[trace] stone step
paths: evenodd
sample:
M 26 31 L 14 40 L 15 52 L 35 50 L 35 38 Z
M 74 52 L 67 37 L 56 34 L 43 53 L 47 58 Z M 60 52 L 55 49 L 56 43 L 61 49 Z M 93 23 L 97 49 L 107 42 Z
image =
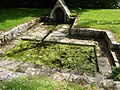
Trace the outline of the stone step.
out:
M 98 62 L 99 71 L 104 75 L 109 74 L 107 73 L 111 73 L 111 66 L 110 65 L 107 57 L 99 57 L 97 58 Z
M 25 36 L 21 37 L 22 40 L 29 41 L 41 41 L 43 37 L 38 37 L 40 38 L 33 36 Z
M 120 66 L 119 61 L 117 57 L 115 52 L 111 51 L 111 53 L 114 59 L 115 64 L 118 68 Z
M 16 61 L 4 60 L 4 61 L 0 61 L 0 67 L 3 67 L 11 64 Z
M 47 35 L 49 31 L 45 31 L 47 30 L 43 31 L 40 31 L 35 34 L 36 33 L 31 33 L 31 35 L 27 35 L 20 37 L 22 40 L 28 40 L 32 41 L 37 40 L 35 41 L 40 41 Z
M 46 36 L 46 39 L 43 41 L 48 42 L 56 42 L 60 43 L 71 44 L 84 45 L 89 45 L 94 46 L 95 44 L 95 42 L 90 40 L 82 40 L 76 39 L 72 39 L 68 37 L 67 36 L 68 32 L 67 34 L 66 31 L 67 33 L 70 27 L 70 25 L 66 24 L 62 24 L 64 25 L 58 25 L 56 28 L 56 30 L 49 34 L 47 38 Z
M 64 33 L 69 30 L 70 26 L 69 24 L 64 24 L 62 25 L 58 25 L 53 32 L 48 35 L 44 41 L 53 41 L 60 40 L 65 37 L 66 37 L 67 33 Z
M 96 44 L 96 51 L 97 61 L 99 69 L 99 73 L 100 72 L 104 75 L 105 75 L 112 72 L 111 70 L 111 66 L 109 62 L 109 57 L 107 56 L 107 52 L 104 46 L 105 45 L 103 45 L 99 42 L 97 43 Z
M 0 68 L 0 81 L 4 81 L 4 82 L 9 80 L 13 78 L 16 78 L 20 76 L 25 76 L 26 74 L 25 73 L 15 72 L 8 70 L 4 68 Z
M 20 64 L 21 66 L 21 62 L 15 61 L 14 62 L 5 66 L 3 66 L 4 68 L 15 71 L 18 67 Z

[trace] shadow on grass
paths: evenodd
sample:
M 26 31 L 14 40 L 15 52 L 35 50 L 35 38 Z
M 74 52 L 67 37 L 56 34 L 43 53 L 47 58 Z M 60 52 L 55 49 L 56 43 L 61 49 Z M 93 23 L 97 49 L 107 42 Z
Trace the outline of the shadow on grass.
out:
M 5 22 L 7 20 L 14 20 L 21 19 L 25 17 L 37 17 L 45 15 L 48 15 L 50 11 L 49 9 L 32 9 L 28 8 L 30 9 L 26 8 L 18 8 L 16 9 L 0 9 L 0 22 Z
M 75 8 L 70 10 L 72 11 L 70 12 L 77 14 L 75 15 L 80 15 L 84 13 L 85 12 L 89 12 L 87 9 Z
M 84 27 L 88 28 L 95 25 L 99 25 L 97 26 L 102 25 L 106 26 L 109 25 L 120 25 L 120 20 L 118 19 L 119 20 L 115 19 L 110 19 L 112 18 L 109 14 L 109 17 L 107 19 L 103 16 L 106 16 L 107 12 L 106 14 L 105 11 L 102 9 L 87 9 L 76 8 L 71 10 L 73 12 L 71 13 L 76 13 L 77 17 L 79 14 L 79 17 L 77 21 L 78 25 L 78 27 Z M 100 11 L 102 11 L 100 12 L 104 14 L 99 15 Z M 113 14 L 115 12 L 112 13 L 109 11 L 108 15 L 109 13 Z M 99 10 L 96 12 L 93 11 L 96 10 L 94 11 Z M 99 16 L 96 16 L 97 15 Z
M 81 28 L 82 27 L 88 28 L 92 26 L 90 25 L 94 26 L 95 25 L 99 25 L 97 26 L 102 25 L 106 25 L 104 26 L 109 25 L 120 25 L 120 22 L 118 21 L 111 21 L 113 22 L 108 21 L 104 21 L 92 20 L 87 20 L 89 21 L 85 21 L 81 22 L 83 21 L 79 22 Z M 79 25 L 78 26 L 79 28 Z

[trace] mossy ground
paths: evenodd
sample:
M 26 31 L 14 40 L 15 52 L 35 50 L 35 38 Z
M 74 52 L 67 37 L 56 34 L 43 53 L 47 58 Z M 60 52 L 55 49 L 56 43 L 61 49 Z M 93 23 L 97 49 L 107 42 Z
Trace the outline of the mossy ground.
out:
M 41 65 L 46 65 L 52 67 L 56 67 L 61 69 L 65 69 L 65 68 L 73 70 L 77 70 L 76 69 L 82 72 L 93 73 L 96 71 L 95 60 L 95 58 L 94 47 L 85 46 L 81 46 L 69 45 L 63 44 L 47 43 L 42 43 L 26 41 L 24 41 L 19 44 L 15 46 L 15 47 L 8 51 L 6 53 L 4 57 L 9 59 L 22 61 L 25 62 L 29 62 Z

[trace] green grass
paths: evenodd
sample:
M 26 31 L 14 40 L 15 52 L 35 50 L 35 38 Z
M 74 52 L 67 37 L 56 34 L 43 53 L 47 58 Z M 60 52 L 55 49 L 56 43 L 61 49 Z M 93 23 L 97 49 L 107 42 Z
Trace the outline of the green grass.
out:
M 5 56 L 3 56 L 9 59 L 16 60 L 17 60 L 25 62 L 30 62 L 41 65 L 47 65 L 51 67 L 56 67 L 62 69 L 67 69 L 65 68 L 72 70 L 77 70 L 81 72 L 84 72 L 93 74 L 95 71 L 96 70 L 95 65 L 95 60 L 94 47 L 82 46 L 69 45 L 57 44 L 50 43 L 38 44 L 34 42 L 22 41 L 24 42 L 22 42 L 12 49 L 6 52 Z
M 94 28 L 101 29 L 110 30 L 114 35 L 116 39 L 116 40 L 120 42 L 120 9 L 100 9 L 96 10 L 92 9 L 75 9 L 71 11 L 77 13 L 78 16 L 79 14 L 79 18 L 77 22 L 77 26 L 80 27 Z
M 44 15 L 49 15 L 50 10 L 48 9 L 35 9 L 29 8 L 31 9 L 27 8 L 19 8 L 15 9 L 0 9 L 0 31 L 10 30 L 9 29 L 20 24 L 28 21 L 37 17 Z
M 37 77 L 39 76 L 34 77 L 36 76 L 32 77 L 34 76 L 31 76 L 27 77 L 22 77 L 16 78 L 4 83 L 1 83 L 0 88 L 0 90 L 99 90 L 99 88 L 96 88 L 98 87 L 92 85 L 90 86 L 80 86 L 79 84 L 65 81 L 60 81 L 62 82 L 58 81 L 54 80 L 54 79 L 43 76 L 39 77 L 41 76 Z M 83 83 L 82 81 L 81 83 Z

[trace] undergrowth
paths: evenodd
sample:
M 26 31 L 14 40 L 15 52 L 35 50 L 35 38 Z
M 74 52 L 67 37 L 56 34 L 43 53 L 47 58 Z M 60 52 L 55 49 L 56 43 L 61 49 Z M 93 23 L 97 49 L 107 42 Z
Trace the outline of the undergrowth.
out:
M 112 75 L 114 80 L 116 81 L 120 81 L 120 67 L 113 67 L 112 70 Z

